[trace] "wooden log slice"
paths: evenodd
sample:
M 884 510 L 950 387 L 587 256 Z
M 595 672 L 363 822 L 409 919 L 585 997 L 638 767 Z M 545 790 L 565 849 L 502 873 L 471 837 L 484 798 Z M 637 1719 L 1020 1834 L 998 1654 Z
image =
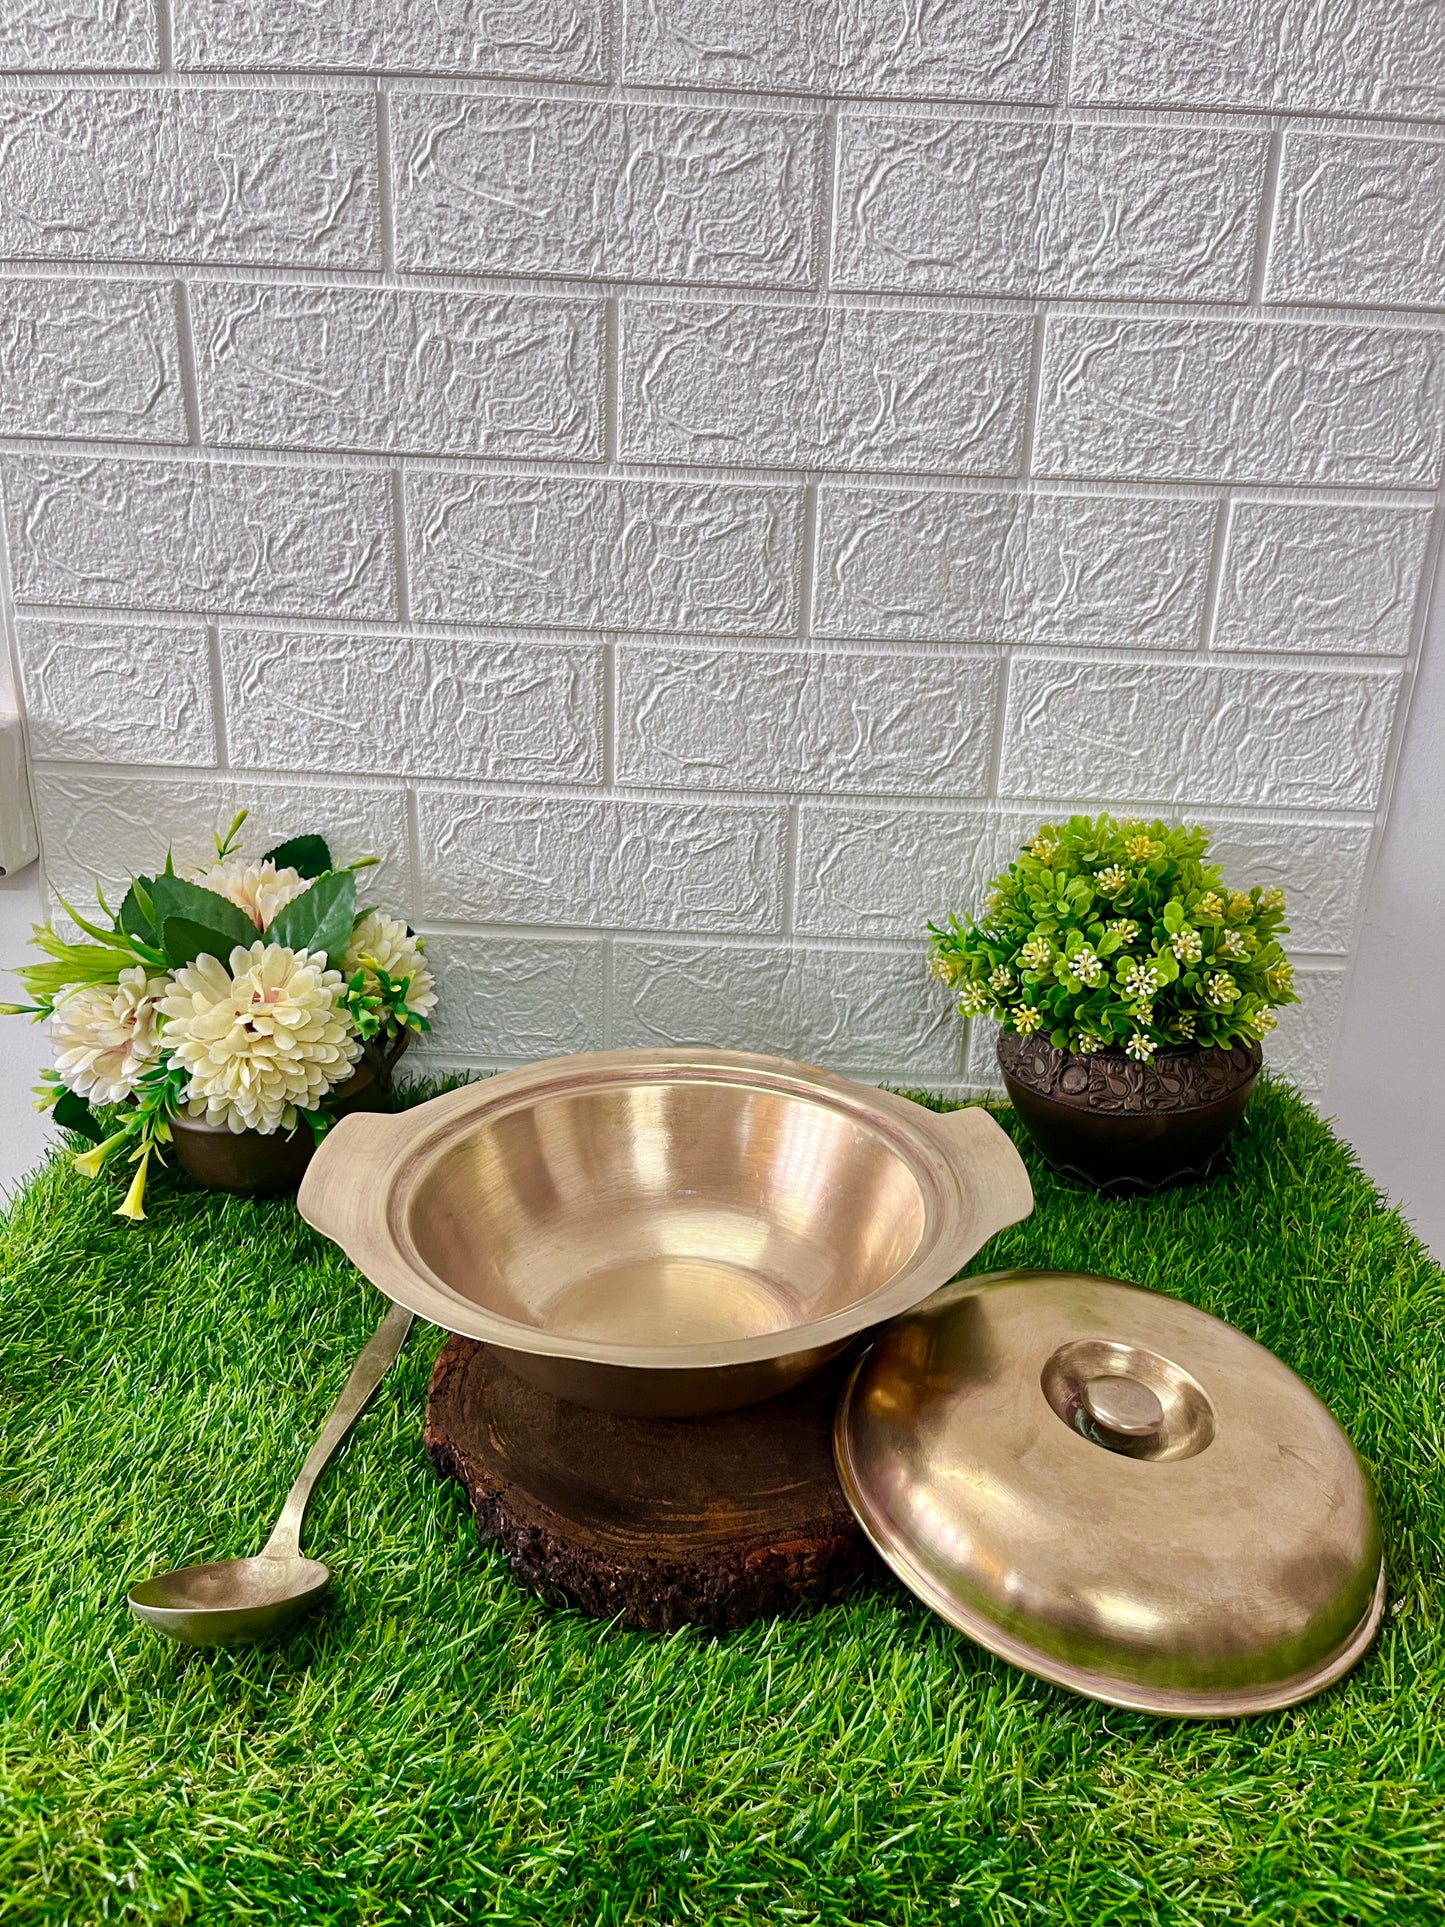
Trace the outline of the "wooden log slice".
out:
M 453 1335 L 438 1355 L 428 1393 L 424 1449 L 437 1474 L 463 1486 L 482 1541 L 496 1540 L 522 1582 L 596 1615 L 664 1633 L 687 1624 L 720 1630 L 840 1596 L 860 1579 L 883 1570 L 844 1499 L 834 1468 L 830 1428 L 843 1367 L 818 1376 L 779 1398 L 739 1411 L 693 1420 L 643 1419 L 596 1412 L 553 1397 L 516 1375 L 485 1345 Z

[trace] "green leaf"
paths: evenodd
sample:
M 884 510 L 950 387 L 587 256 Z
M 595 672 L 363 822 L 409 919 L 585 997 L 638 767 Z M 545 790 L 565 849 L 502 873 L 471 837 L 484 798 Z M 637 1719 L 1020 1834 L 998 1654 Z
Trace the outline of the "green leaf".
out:
M 100 1144 L 107 1134 L 89 1104 L 74 1092 L 66 1088 L 56 1100 L 52 1114 L 61 1127 L 84 1136 L 93 1143 Z
M 285 867 L 293 868 L 304 878 L 315 880 L 332 870 L 332 858 L 327 841 L 318 835 L 303 835 L 285 841 L 264 853 L 263 860 L 270 861 L 279 869 Z
M 1165 904 L 1162 913 L 1162 923 L 1171 936 L 1177 934 L 1185 923 L 1185 907 L 1176 897 Z
M 132 881 L 121 906 L 117 921 L 119 928 L 134 938 L 151 945 L 158 945 L 160 934 L 155 922 L 152 894 L 154 879 L 137 875 Z
M 1158 951 L 1152 960 L 1152 967 L 1161 986 L 1173 983 L 1179 974 L 1177 961 L 1172 951 L 1166 948 Z
M 259 935 L 249 916 L 226 898 L 198 884 L 168 873 L 151 881 L 152 912 L 155 923 L 163 932 L 172 919 L 179 919 L 198 925 L 227 939 L 225 946 L 218 954 L 224 959 L 236 944 L 250 945 Z
M 179 969 L 202 955 L 211 955 L 227 968 L 235 942 L 224 933 L 186 917 L 171 917 L 166 920 L 163 931 L 163 945 L 168 963 L 174 969 Z M 251 934 L 253 940 L 256 934 L 252 927 Z
M 328 963 L 341 961 L 351 937 L 355 906 L 355 877 L 350 871 L 323 874 L 304 893 L 283 907 L 266 931 L 267 940 L 297 950 L 305 949 L 313 955 L 323 953 Z

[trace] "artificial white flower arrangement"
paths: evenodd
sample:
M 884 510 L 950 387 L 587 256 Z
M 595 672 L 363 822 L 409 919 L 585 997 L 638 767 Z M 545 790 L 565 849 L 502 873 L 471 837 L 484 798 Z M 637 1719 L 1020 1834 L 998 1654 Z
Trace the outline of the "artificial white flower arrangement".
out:
M 169 856 L 161 875 L 133 877 L 117 913 L 96 890 L 108 927 L 63 908 L 90 942 L 72 942 L 48 924 L 35 927 L 34 942 L 49 960 L 16 972 L 35 1002 L 0 1009 L 47 1021 L 57 1060 L 37 1095 L 60 1124 L 91 1139 L 93 1148 L 75 1157 L 76 1168 L 91 1178 L 116 1156 L 127 1155 L 137 1168 L 118 1216 L 141 1219 L 148 1163 L 171 1138 L 170 1120 L 182 1115 L 265 1136 L 305 1124 L 319 1137 L 332 1122 L 326 1101 L 367 1057 L 384 1075 L 412 1033 L 427 1031 L 437 999 L 421 941 L 403 921 L 374 908 L 356 909 L 356 873 L 373 860 L 334 870 L 328 844 L 318 835 L 297 836 L 251 861 L 235 845 L 248 812 L 242 811 L 216 845 L 216 862 L 193 880 L 176 875 Z M 96 1117 L 96 1106 L 121 1107 L 105 1125 Z

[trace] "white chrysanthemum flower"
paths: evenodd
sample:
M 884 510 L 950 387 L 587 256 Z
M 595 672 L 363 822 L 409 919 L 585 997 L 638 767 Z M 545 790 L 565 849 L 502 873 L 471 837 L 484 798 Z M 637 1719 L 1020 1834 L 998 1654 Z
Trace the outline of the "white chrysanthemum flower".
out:
M 136 965 L 121 971 L 117 983 L 85 984 L 56 1004 L 47 1027 L 56 1049 L 56 1067 L 63 1084 L 75 1094 L 95 1104 L 117 1104 L 129 1096 L 160 1050 L 157 1014 L 158 1003 L 171 986 L 168 976 L 147 977 L 144 967 Z
M 237 854 L 220 859 L 199 880 L 203 887 L 226 898 L 247 915 L 259 931 L 264 931 L 283 907 L 310 888 L 310 880 L 302 878 L 294 868 L 278 868 L 269 859 L 251 863 Z
M 989 1008 L 991 1000 L 984 986 L 975 981 L 971 981 L 963 986 L 958 1001 L 958 1008 L 961 1013 L 967 1016 L 981 1015 Z
M 345 1080 L 362 1049 L 340 999 L 344 985 L 340 973 L 305 952 L 259 941 L 232 949 L 228 970 L 213 957 L 203 955 L 177 972 L 171 992 L 160 1004 L 166 1017 L 165 1042 L 191 1076 L 185 1093 L 189 1111 L 238 1133 L 249 1128 L 265 1134 L 295 1127 L 298 1111 L 315 1109 L 327 1092 Z
M 1119 865 L 1110 865 L 1096 873 L 1095 881 L 1099 889 L 1106 895 L 1113 896 L 1124 890 L 1128 881 L 1127 873 Z
M 1191 964 L 1199 962 L 1202 955 L 1202 941 L 1199 932 L 1185 925 L 1175 935 L 1171 941 L 1171 948 L 1177 960 L 1182 963 Z
M 1015 1028 L 1022 1034 L 1027 1035 L 1037 1030 L 1043 1021 L 1043 1015 L 1037 1008 L 1024 1004 L 1012 1012 Z
M 410 981 L 405 1000 L 407 1010 L 422 1016 L 428 1015 L 438 1002 L 432 976 L 424 961 L 422 941 L 412 934 L 405 923 L 373 909 L 356 925 L 343 962 L 343 973 L 348 980 L 360 970 L 366 975 L 368 990 L 376 986 L 376 970 L 384 971 L 394 983 L 406 979 Z M 944 958 L 933 961 L 948 967 Z
M 1134 1032 L 1124 1045 L 1126 1054 L 1142 1062 L 1149 1062 L 1157 1046 L 1140 1032 Z

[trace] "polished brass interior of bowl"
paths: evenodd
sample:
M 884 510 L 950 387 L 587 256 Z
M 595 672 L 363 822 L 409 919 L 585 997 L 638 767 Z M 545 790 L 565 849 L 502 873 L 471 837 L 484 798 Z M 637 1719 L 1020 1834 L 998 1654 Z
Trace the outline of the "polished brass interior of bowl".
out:
M 1026 1171 L 1007 1134 L 979 1107 L 941 1114 L 806 1065 L 751 1054 L 703 1051 L 601 1053 L 547 1061 L 469 1086 L 394 1117 L 347 1117 L 322 1142 L 298 1197 L 303 1217 L 339 1243 L 379 1288 L 423 1317 L 506 1350 L 514 1367 L 563 1397 L 619 1411 L 671 1416 L 721 1410 L 780 1392 L 834 1356 L 853 1334 L 917 1302 L 958 1271 L 986 1238 L 1033 1207 Z
M 924 1189 L 901 1151 L 874 1127 L 789 1093 L 713 1083 L 650 1082 L 562 1092 L 484 1119 L 437 1160 L 417 1183 L 407 1209 L 407 1226 L 418 1256 L 459 1295 L 505 1319 L 567 1337 L 639 1345 L 719 1343 L 795 1329 L 869 1295 L 899 1271 L 917 1249 L 925 1222 Z

